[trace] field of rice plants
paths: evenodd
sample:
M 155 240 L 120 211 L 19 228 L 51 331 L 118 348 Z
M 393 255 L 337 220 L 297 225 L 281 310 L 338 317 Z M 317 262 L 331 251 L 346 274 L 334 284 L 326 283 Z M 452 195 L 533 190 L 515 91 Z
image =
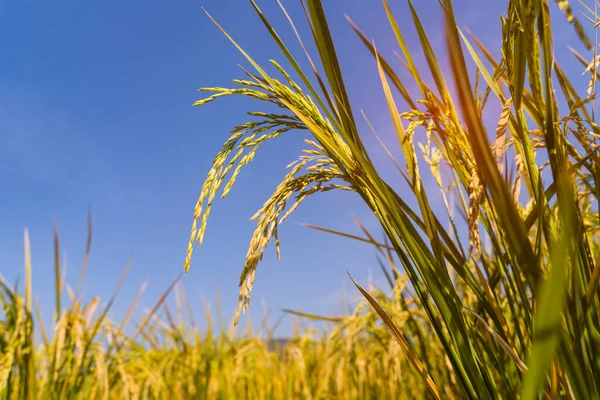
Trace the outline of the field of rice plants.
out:
M 25 235 L 25 286 L 23 291 L 4 280 L 0 281 L 0 298 L 3 308 L 0 342 L 2 346 L 1 372 L 2 398 L 13 399 L 110 399 L 117 398 L 140 399 L 306 399 L 422 398 L 426 390 L 420 377 L 366 300 L 356 308 L 353 314 L 343 317 L 329 317 L 328 328 L 319 330 L 297 324 L 296 335 L 282 340 L 274 336 L 273 328 L 265 325 L 239 327 L 237 331 L 216 328 L 215 316 L 205 311 L 202 331 L 197 326 L 191 304 L 180 280 L 176 279 L 139 322 L 131 318 L 139 305 L 139 294 L 122 321 L 111 320 L 108 316 L 120 288 L 115 288 L 114 296 L 103 303 L 97 297 L 84 301 L 85 295 L 67 286 L 59 278 L 56 288 L 57 298 L 66 293 L 69 303 L 57 303 L 54 317 L 46 321 L 39 313 L 39 305 L 32 303 L 30 287 L 29 240 Z M 426 341 L 433 338 L 431 330 L 415 307 L 404 278 L 398 277 L 390 298 L 380 291 L 372 294 L 398 325 L 419 333 L 421 347 L 427 345 L 427 357 L 422 361 L 435 363 L 444 356 L 440 346 Z M 448 365 L 442 363 L 431 370 L 432 376 L 450 380 Z M 171 309 L 165 300 L 170 296 L 175 297 L 176 308 Z M 136 329 L 128 332 L 124 329 L 129 323 Z M 127 274 L 125 269 L 119 287 Z M 300 318 L 316 318 L 309 314 Z M 382 249 L 382 258 L 388 252 Z
M 382 178 L 364 144 L 367 134 L 379 138 L 380 132 L 358 130 L 359 111 L 352 108 L 322 1 L 303 0 L 306 20 L 289 16 L 281 0 L 276 0 L 290 25 L 274 27 L 254 0 L 250 0 L 265 31 L 281 50 L 268 65 L 259 65 L 212 15 L 211 19 L 237 49 L 246 65 L 232 87 L 200 88 L 206 95 L 194 105 L 214 108 L 232 94 L 255 100 L 246 122 L 234 127 L 201 186 L 184 265 L 188 272 L 195 243 L 201 245 L 216 196 L 226 197 L 265 141 L 283 141 L 290 130 L 305 135 L 306 148 L 253 218 L 256 223 L 241 275 L 238 310 L 231 329 L 213 329 L 212 316 L 206 311 L 208 329 L 198 330 L 181 279 L 175 280 L 141 321 L 130 320 L 138 299 L 124 319 L 116 322 L 107 317 L 114 298 L 104 304 L 62 284 L 57 255 L 55 315 L 44 318 L 32 302 L 29 238 L 25 233 L 25 282 L 18 286 L 2 280 L 0 293 L 3 309 L 0 321 L 0 396 L 11 399 L 95 398 L 264 399 L 600 399 L 600 231 L 599 206 L 600 159 L 597 153 L 600 125 L 596 124 L 595 91 L 599 59 L 594 29 L 600 26 L 597 5 L 544 0 L 507 0 L 502 22 L 500 49 L 491 49 L 457 24 L 452 0 L 432 2 L 443 17 L 443 36 L 450 68 L 445 72 L 412 0 L 408 0 L 410 15 L 394 15 L 387 0 L 371 3 L 385 10 L 392 38 L 397 42 L 397 59 L 386 59 L 362 29 L 350 20 L 358 46 L 365 46 L 377 62 L 374 72 L 386 101 L 391 130 L 397 139 L 397 148 L 383 147 L 397 168 L 396 181 Z M 240 315 L 248 309 L 258 267 L 270 242 L 279 256 L 278 228 L 305 199 L 333 189 L 360 196 L 381 229 L 372 233 L 359 222 L 360 236 L 316 226 L 306 228 L 372 245 L 387 287 L 363 287 L 349 277 L 363 298 L 350 315 L 324 316 L 288 311 L 300 322 L 295 336 L 279 343 L 271 327 L 236 327 Z M 588 53 L 572 52 L 582 69 L 565 72 L 557 61 L 553 25 L 556 16 L 567 20 Z M 402 32 L 415 29 L 427 68 L 419 68 Z M 306 52 L 294 55 L 276 31 L 292 30 Z M 484 112 L 499 104 L 493 132 L 486 128 Z M 590 85 L 580 93 L 570 79 L 584 72 Z M 312 37 L 302 37 L 296 30 L 300 23 L 308 26 Z M 178 307 L 171 309 L 165 300 L 174 295 Z M 442 199 L 443 208 L 432 208 L 433 197 Z M 424 186 L 425 177 L 432 177 L 435 187 Z M 324 324 L 324 328 L 311 328 L 311 320 Z M 71 302 L 60 304 L 64 292 Z

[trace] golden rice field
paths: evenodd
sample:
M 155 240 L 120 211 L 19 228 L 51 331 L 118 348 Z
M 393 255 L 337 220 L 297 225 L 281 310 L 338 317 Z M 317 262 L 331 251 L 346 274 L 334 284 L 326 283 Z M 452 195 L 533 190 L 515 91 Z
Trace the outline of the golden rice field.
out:
M 2 398 L 14 399 L 37 398 L 42 399 L 117 398 L 140 399 L 309 399 L 422 398 L 425 388 L 420 378 L 366 301 L 357 307 L 353 315 L 332 319 L 328 330 L 297 329 L 296 335 L 283 341 L 273 337 L 269 327 L 239 327 L 236 333 L 231 330 L 219 331 L 213 327 L 213 316 L 206 311 L 205 329 L 200 330 L 181 321 L 194 321 L 194 316 L 182 284 L 176 281 L 138 324 L 135 333 L 123 333 L 133 312 L 139 306 L 137 297 L 124 320 L 115 322 L 107 316 L 113 297 L 104 308 L 97 297 L 82 302 L 83 294 L 77 296 L 68 288 L 57 287 L 56 291 L 66 291 L 70 302 L 61 306 L 58 320 L 44 321 L 37 306 L 31 304 L 31 294 L 25 285 L 25 293 L 18 293 L 6 282 L 2 280 L 0 296 L 4 312 L 0 333 Z M 427 346 L 428 362 L 443 358 L 442 349 L 426 342 L 434 339 L 418 310 L 406 311 L 414 308 L 414 302 L 404 294 L 406 279 L 399 278 L 390 299 L 382 293 L 374 295 L 400 327 L 406 326 L 418 333 L 421 346 Z M 433 376 L 450 379 L 447 365 L 434 365 Z M 35 335 L 33 329 L 36 321 L 42 320 L 53 330 Z M 177 307 L 171 310 L 165 301 L 168 296 L 177 296 Z M 42 337 L 40 344 L 34 341 L 35 336 Z M 30 274 L 30 265 L 26 264 L 26 272 Z
M 357 36 L 357 46 L 364 45 L 378 63 L 372 74 L 385 98 L 396 148 L 383 147 L 398 168 L 394 184 L 381 177 L 362 140 L 376 131 L 358 132 L 358 111 L 352 109 L 321 0 L 304 0 L 307 21 L 287 15 L 290 25 L 273 27 L 254 0 L 250 0 L 266 32 L 281 50 L 269 65 L 259 65 L 217 21 L 213 21 L 239 50 L 247 68 L 231 87 L 202 88 L 203 97 L 194 105 L 208 107 L 230 95 L 250 97 L 263 110 L 248 112 L 248 121 L 233 128 L 199 191 L 184 268 L 189 270 L 194 244 L 202 244 L 214 198 L 228 195 L 240 173 L 265 141 L 284 140 L 289 131 L 303 131 L 307 147 L 254 217 L 256 225 L 241 274 L 239 304 L 235 321 L 250 306 L 250 295 L 264 251 L 273 241 L 279 253 L 278 228 L 304 199 L 332 189 L 357 194 L 371 210 L 384 235 L 383 241 L 360 225 L 362 236 L 324 230 L 373 245 L 388 287 L 362 287 L 354 282 L 363 299 L 351 314 L 333 317 L 299 314 L 295 318 L 326 321 L 326 329 L 300 329 L 284 346 L 273 348 L 274 337 L 267 327 L 214 331 L 207 312 L 208 329 L 201 331 L 183 322 L 191 312 L 182 284 L 176 281 L 132 332 L 126 330 L 137 299 L 124 321 L 112 321 L 99 299 L 86 300 L 61 285 L 57 262 L 56 299 L 65 291 L 71 300 L 67 305 L 57 301 L 55 316 L 41 316 L 32 302 L 29 245 L 25 235 L 25 285 L 21 292 L 2 280 L 0 325 L 0 396 L 11 399 L 97 398 L 160 399 L 600 399 L 600 217 L 600 159 L 597 152 L 600 127 L 596 122 L 597 39 L 592 39 L 600 21 L 595 5 L 544 0 L 509 0 L 502 19 L 501 48 L 490 50 L 479 39 L 458 29 L 452 0 L 441 0 L 436 6 L 444 19 L 444 38 L 451 70 L 443 72 L 413 1 L 408 0 L 409 15 L 393 15 L 387 1 L 372 2 L 386 11 L 391 36 L 397 43 L 398 59 L 386 60 L 359 27 L 349 21 Z M 573 53 L 590 82 L 587 90 L 578 91 L 555 58 L 554 36 L 551 8 L 558 9 L 577 34 L 589 54 Z M 295 32 L 305 50 L 310 39 L 316 53 L 292 54 L 276 31 L 285 29 Z M 419 69 L 402 32 L 415 30 L 426 63 Z M 482 114 L 493 104 L 500 107 L 495 131 L 486 130 Z M 295 29 L 301 22 L 310 27 L 311 37 L 301 37 Z M 422 185 L 426 176 L 434 179 L 438 192 Z M 441 197 L 444 208 L 432 209 L 431 197 Z M 178 307 L 170 309 L 164 299 L 176 295 Z M 402 81 L 398 68 L 409 74 L 410 82 Z M 299 57 L 309 61 L 305 70 L 300 67 Z M 53 329 L 44 332 L 42 319 Z M 393 188 L 400 180 L 403 190 Z

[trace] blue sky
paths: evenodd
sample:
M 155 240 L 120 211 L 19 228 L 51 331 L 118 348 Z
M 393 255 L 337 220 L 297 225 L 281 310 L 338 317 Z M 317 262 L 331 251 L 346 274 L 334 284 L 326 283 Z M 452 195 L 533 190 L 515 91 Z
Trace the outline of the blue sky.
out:
M 23 228 L 30 228 L 35 293 L 47 318 L 51 315 L 53 299 L 52 223 L 58 222 L 63 257 L 67 251 L 67 280 L 76 283 L 85 249 L 88 206 L 93 212 L 93 243 L 91 260 L 84 287 L 88 299 L 96 295 L 107 300 L 131 256 L 135 262 L 111 315 L 121 317 L 145 280 L 149 282 L 141 305 L 151 307 L 173 278 L 181 272 L 195 204 L 202 183 L 214 157 L 233 126 L 246 121 L 244 111 L 260 109 L 258 104 L 241 99 L 227 99 L 196 109 L 190 105 L 202 96 L 195 89 L 205 86 L 226 86 L 243 75 L 237 64 L 249 65 L 203 13 L 204 6 L 261 65 L 271 58 L 284 61 L 247 0 L 126 1 L 84 2 L 69 1 L 41 2 L 8 0 L 0 3 L 0 218 L 0 272 L 11 281 L 22 275 Z M 277 318 L 282 307 L 324 314 L 341 312 L 340 293 L 345 286 L 350 297 L 358 295 L 350 286 L 346 270 L 365 284 L 371 268 L 375 282 L 381 281 L 372 248 L 299 227 L 294 220 L 357 233 L 353 215 L 378 232 L 366 209 L 355 195 L 343 193 L 331 193 L 310 198 L 281 229 L 282 259 L 277 263 L 272 248 L 259 268 L 251 306 L 252 319 L 258 321 L 263 314 L 262 300 Z M 239 275 L 254 224 L 248 220 L 272 192 L 285 172 L 285 166 L 296 158 L 302 148 L 302 134 L 291 133 L 261 149 L 253 163 L 243 171 L 229 197 L 214 203 L 204 247 L 195 250 L 191 271 L 182 279 L 193 306 L 201 313 L 200 294 L 214 306 L 219 291 L 225 316 L 230 318 L 236 306 Z M 350 95 L 358 117 L 361 107 L 390 146 L 395 144 L 374 62 L 343 18 L 345 12 L 374 40 L 381 52 L 389 56 L 397 48 L 379 1 L 327 0 L 325 5 Z M 493 49 L 500 43 L 500 15 L 506 2 L 494 0 L 455 0 L 459 26 L 468 28 Z M 441 16 L 436 0 L 415 2 L 435 48 L 445 58 Z M 300 59 L 303 55 L 274 0 L 258 2 Z M 391 2 L 411 48 L 420 51 L 404 2 Z M 570 28 L 558 17 L 555 24 L 556 50 L 564 52 L 566 42 L 579 47 Z M 297 1 L 285 1 L 305 38 L 309 39 Z M 583 69 L 569 58 L 564 67 L 585 88 L 587 78 L 580 75 Z M 369 149 L 377 158 L 385 155 L 361 123 Z M 290 323 L 282 324 L 282 335 L 290 332 Z M 498 116 L 492 110 L 490 118 L 492 128 Z M 416 62 L 424 66 L 420 52 Z

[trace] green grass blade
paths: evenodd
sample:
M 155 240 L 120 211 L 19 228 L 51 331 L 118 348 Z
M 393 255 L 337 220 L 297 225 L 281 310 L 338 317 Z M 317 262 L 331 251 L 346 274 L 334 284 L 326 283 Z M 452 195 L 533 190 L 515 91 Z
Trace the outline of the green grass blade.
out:
M 369 302 L 383 320 L 385 324 L 408 358 L 413 366 L 418 372 L 426 384 L 433 398 L 442 400 L 442 398 L 437 387 L 425 369 L 422 363 L 415 355 L 409 344 L 402 333 L 383 309 L 379 305 L 375 299 L 365 290 L 350 276 L 351 280 L 361 293 Z

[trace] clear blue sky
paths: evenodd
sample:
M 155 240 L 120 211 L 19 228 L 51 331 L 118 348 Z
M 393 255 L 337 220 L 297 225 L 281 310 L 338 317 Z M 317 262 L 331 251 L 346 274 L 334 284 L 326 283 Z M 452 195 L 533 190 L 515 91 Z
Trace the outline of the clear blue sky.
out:
M 0 234 L 1 273 L 11 281 L 22 275 L 23 228 L 28 227 L 31 233 L 35 296 L 40 300 L 46 318 L 50 318 L 53 300 L 52 222 L 58 222 L 62 250 L 68 252 L 68 282 L 76 283 L 85 247 L 88 206 L 93 211 L 93 236 L 92 256 L 85 284 L 86 295 L 108 299 L 130 257 L 135 254 L 134 265 L 111 315 L 121 317 L 144 280 L 150 281 L 141 305 L 151 307 L 173 278 L 181 272 L 196 199 L 203 181 L 230 128 L 246 121 L 243 111 L 259 109 L 259 104 L 231 98 L 196 109 L 190 105 L 202 96 L 195 89 L 204 86 L 226 86 L 243 75 L 237 64 L 249 65 L 202 12 L 204 6 L 250 54 L 263 64 L 270 58 L 284 60 L 246 0 L 116 1 L 92 2 L 71 1 L 43 2 L 6 0 L 0 3 Z M 340 291 L 345 284 L 351 297 L 358 295 L 350 286 L 346 270 L 365 284 L 370 268 L 376 282 L 382 281 L 371 248 L 294 225 L 293 220 L 358 233 L 352 214 L 376 229 L 361 201 L 352 194 L 334 193 L 312 197 L 281 229 L 282 259 L 276 262 L 273 247 L 259 268 L 251 306 L 254 321 L 262 317 L 262 299 L 278 318 L 282 307 L 318 313 L 340 313 Z M 276 187 L 288 164 L 300 154 L 302 135 L 293 133 L 265 146 L 241 176 L 227 200 L 215 202 L 204 247 L 195 250 L 191 271 L 182 279 L 193 305 L 201 313 L 200 294 L 214 305 L 218 291 L 221 295 L 223 312 L 229 319 L 237 303 L 237 284 L 254 223 L 248 221 Z M 381 4 L 377 1 L 327 0 L 325 5 L 352 101 L 357 111 L 363 107 L 378 130 L 391 146 L 395 145 L 373 60 L 343 19 L 346 12 L 374 41 L 386 56 L 397 50 Z M 500 43 L 500 12 L 504 12 L 504 0 L 456 0 L 455 7 L 460 27 L 468 27 L 493 49 Z M 445 57 L 441 19 L 437 0 L 415 2 L 441 59 Z M 273 0 L 264 0 L 258 2 L 301 59 L 294 37 Z M 419 51 L 405 3 L 394 1 L 394 9 L 413 50 Z M 564 52 L 566 42 L 580 47 L 561 17 L 556 19 L 557 51 Z M 308 40 L 298 1 L 284 1 Z M 571 61 L 563 66 L 573 66 L 572 76 L 585 88 L 587 77 L 581 77 L 582 68 Z M 379 158 L 385 155 L 365 129 L 369 149 Z M 283 324 L 282 335 L 290 332 L 289 324 Z M 492 112 L 491 127 L 499 116 Z M 420 53 L 416 60 L 423 65 Z

